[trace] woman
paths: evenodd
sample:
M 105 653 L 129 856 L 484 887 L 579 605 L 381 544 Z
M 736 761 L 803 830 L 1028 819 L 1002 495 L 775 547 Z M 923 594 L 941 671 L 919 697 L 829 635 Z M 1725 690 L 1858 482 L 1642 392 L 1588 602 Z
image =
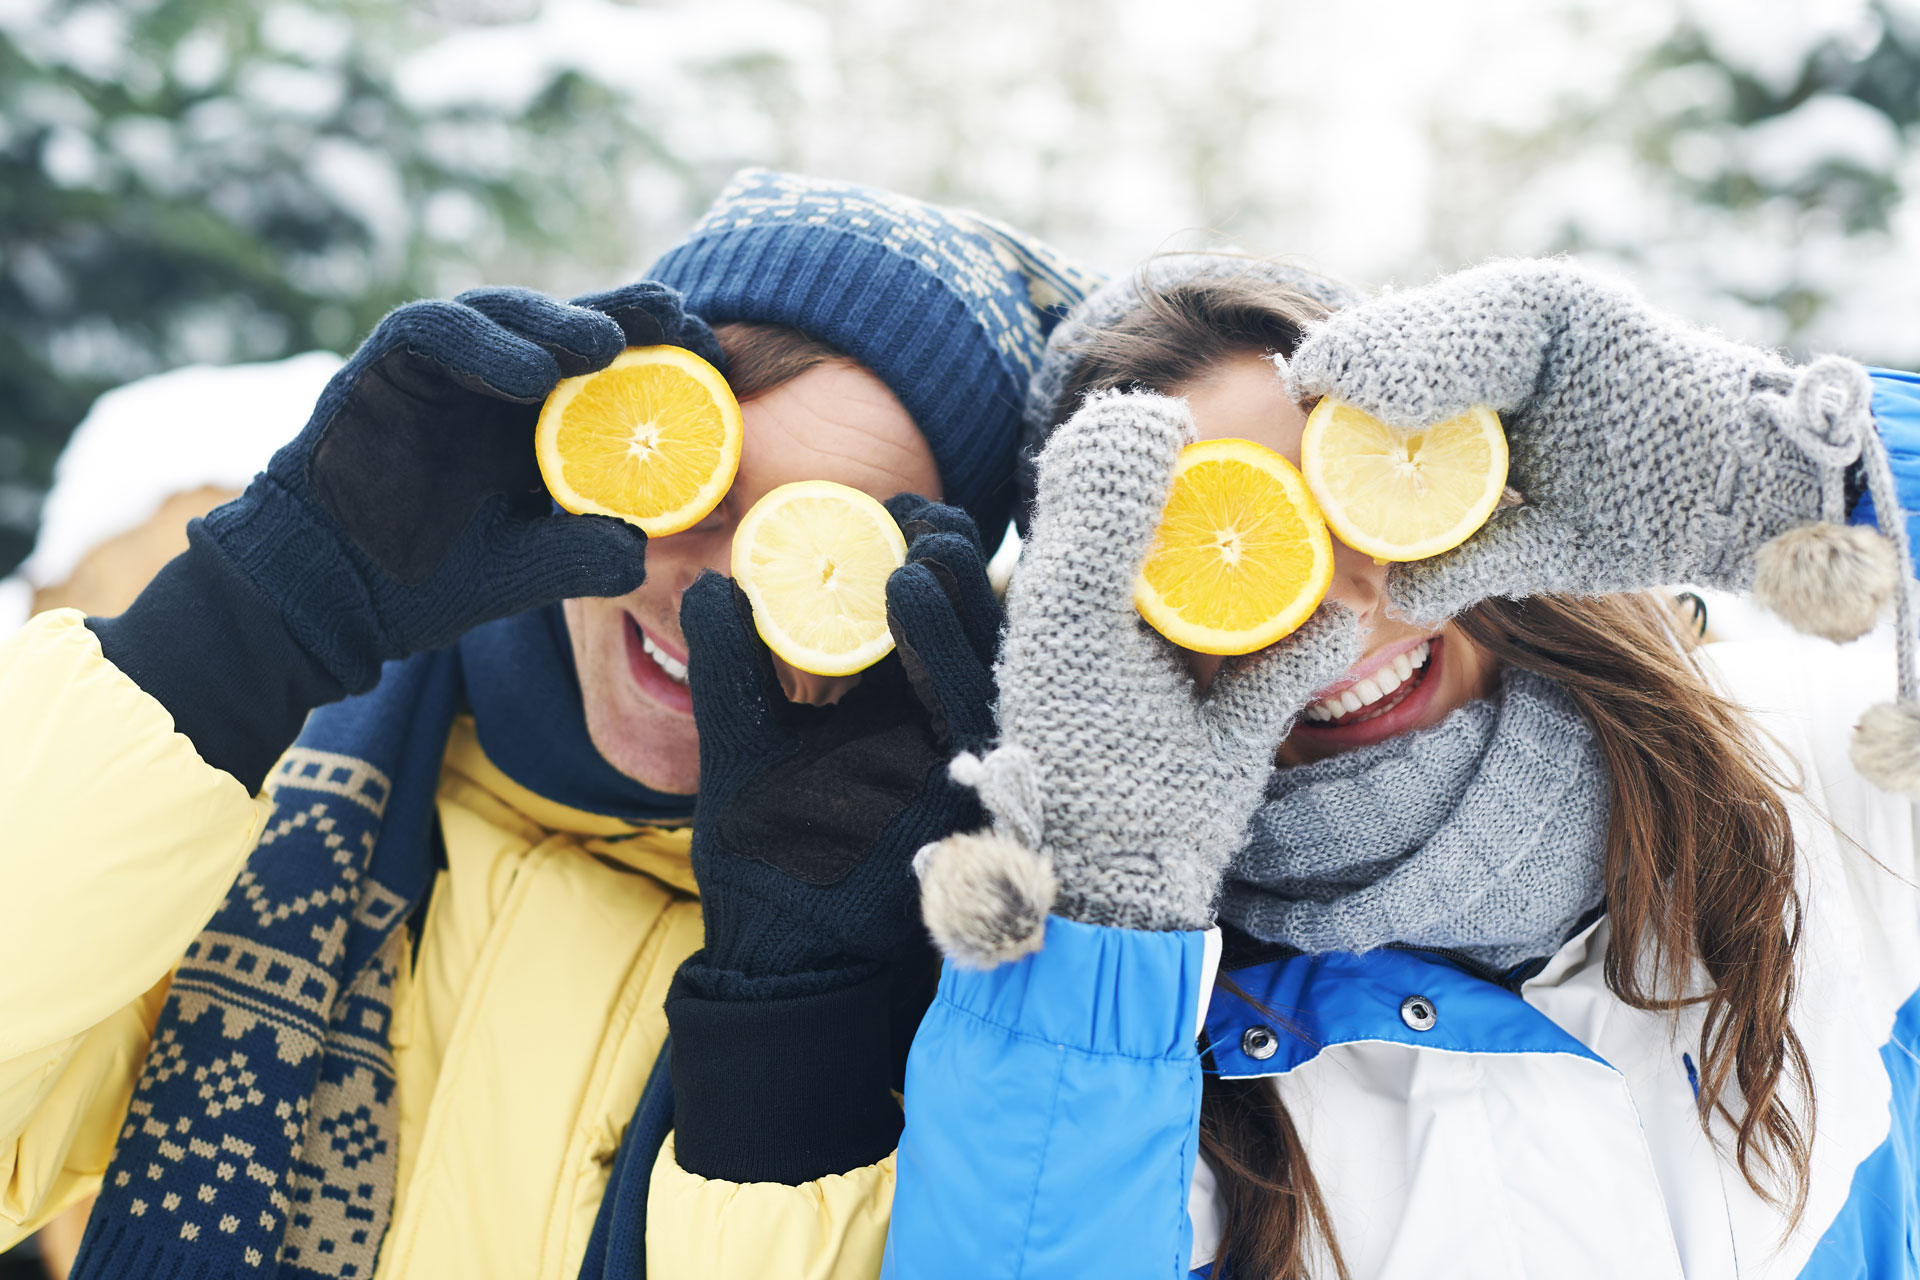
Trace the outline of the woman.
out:
M 1689 653 L 1665 606 L 1633 592 L 1681 580 L 1753 591 L 1804 629 L 1851 639 L 1904 591 L 1906 541 L 1877 426 L 1897 452 L 1920 441 L 1914 384 L 1830 359 L 1805 370 L 1679 325 L 1561 263 L 1499 263 L 1346 308 L 1337 288 L 1268 263 L 1199 257 L 1167 260 L 1093 298 L 1057 336 L 1036 385 L 1038 435 L 1067 418 L 1037 459 L 1037 503 L 999 668 L 1001 747 L 954 770 L 978 787 L 995 827 L 924 849 L 919 860 L 927 921 L 953 961 L 913 1050 L 888 1264 L 897 1276 L 1538 1276 L 1882 1275 L 1915 1273 L 1920 922 L 1912 803 L 1864 781 L 1912 784 L 1912 668 L 1902 641 L 1904 707 L 1876 709 L 1849 757 L 1847 728 L 1887 682 L 1825 644 L 1772 653 Z M 1418 564 L 1386 567 L 1337 544 L 1334 589 L 1309 626 L 1267 652 L 1225 662 L 1179 653 L 1139 624 L 1129 601 L 1179 447 L 1193 437 L 1248 436 L 1298 460 L 1304 404 L 1329 393 L 1410 427 L 1486 402 L 1504 417 L 1520 499 L 1455 552 Z

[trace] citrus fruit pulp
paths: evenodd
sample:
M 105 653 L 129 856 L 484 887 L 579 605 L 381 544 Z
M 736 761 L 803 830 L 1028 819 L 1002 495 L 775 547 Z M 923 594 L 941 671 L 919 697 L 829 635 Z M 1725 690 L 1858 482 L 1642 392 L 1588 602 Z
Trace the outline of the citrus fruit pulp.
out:
M 1390 426 L 1347 402 L 1323 398 L 1309 415 L 1302 439 L 1302 469 L 1329 527 L 1344 543 L 1381 561 L 1403 562 L 1434 556 L 1461 544 L 1485 523 L 1501 498 L 1508 471 L 1508 445 L 1498 417 L 1489 407 L 1477 406 L 1437 424 L 1411 431 Z
M 894 520 L 879 502 L 863 492 L 829 481 L 802 481 L 779 486 L 757 502 L 742 519 L 732 543 L 731 574 L 751 602 L 757 631 L 773 652 L 799 670 L 822 676 L 846 676 L 866 669 L 895 647 L 887 622 L 885 588 L 888 577 L 906 561 L 906 542 Z
M 720 502 L 733 482 L 740 458 L 742 429 L 739 407 L 722 374 L 699 356 L 674 345 L 629 348 L 599 372 L 563 379 L 545 401 L 536 427 L 536 451 L 543 479 L 558 505 L 573 513 L 615 516 L 637 525 L 651 537 L 667 536 L 698 524 Z
M 1332 542 L 1302 475 L 1280 454 L 1245 439 L 1214 439 L 1187 446 L 1179 455 L 1159 530 L 1135 584 L 1134 603 L 1148 623 L 1178 646 L 1213 655 L 1243 654 L 1268 646 L 1302 626 L 1324 597 L 1332 580 Z

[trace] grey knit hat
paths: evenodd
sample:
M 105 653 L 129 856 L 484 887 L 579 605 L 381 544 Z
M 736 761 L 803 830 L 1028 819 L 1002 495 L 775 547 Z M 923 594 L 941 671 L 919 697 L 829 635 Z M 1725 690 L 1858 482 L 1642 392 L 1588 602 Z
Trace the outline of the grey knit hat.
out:
M 1053 331 L 1027 389 L 1016 474 L 1018 489 L 1015 516 L 1023 535 L 1032 512 L 1035 489 L 1034 461 L 1064 415 L 1057 411 L 1088 339 L 1138 309 L 1149 291 L 1159 292 L 1199 280 L 1242 279 L 1277 284 L 1296 291 L 1336 311 L 1361 300 L 1358 290 L 1299 266 L 1230 250 L 1209 252 L 1180 252 L 1155 256 L 1134 271 L 1110 279 L 1085 297 Z

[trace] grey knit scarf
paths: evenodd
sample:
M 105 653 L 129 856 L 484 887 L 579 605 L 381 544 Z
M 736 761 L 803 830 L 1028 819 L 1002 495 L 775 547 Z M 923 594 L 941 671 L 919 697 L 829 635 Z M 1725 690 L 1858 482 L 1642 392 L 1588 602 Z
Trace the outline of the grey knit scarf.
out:
M 1435 726 L 1317 763 L 1276 771 L 1227 879 L 1220 916 L 1261 941 L 1286 943 L 1307 952 L 1367 950 L 1390 942 L 1455 949 L 1499 969 L 1557 950 L 1575 923 L 1602 899 L 1604 840 L 1609 808 L 1608 772 L 1590 728 L 1562 688 L 1542 676 L 1509 667 L 1495 699 L 1472 701 Z

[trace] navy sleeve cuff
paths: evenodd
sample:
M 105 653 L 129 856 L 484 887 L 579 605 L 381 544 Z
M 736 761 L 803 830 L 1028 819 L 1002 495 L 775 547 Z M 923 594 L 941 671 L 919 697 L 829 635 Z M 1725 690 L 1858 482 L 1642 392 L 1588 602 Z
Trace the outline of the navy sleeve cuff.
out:
M 177 731 L 188 737 L 206 763 L 229 773 L 256 793 L 274 763 L 297 736 L 310 709 L 345 696 L 346 690 L 292 638 L 278 610 L 232 565 L 196 519 L 188 526 L 189 549 L 167 564 L 127 610 L 115 618 L 87 618 L 106 658 L 169 711 Z
M 893 982 L 885 969 L 846 985 L 795 997 L 753 1001 L 704 999 L 679 982 L 667 1000 L 675 1103 L 675 1149 L 679 1166 L 696 1176 L 739 1183 L 765 1182 L 798 1185 L 879 1162 L 896 1147 L 902 1127 L 902 1113 L 893 1095 L 890 1014 Z

